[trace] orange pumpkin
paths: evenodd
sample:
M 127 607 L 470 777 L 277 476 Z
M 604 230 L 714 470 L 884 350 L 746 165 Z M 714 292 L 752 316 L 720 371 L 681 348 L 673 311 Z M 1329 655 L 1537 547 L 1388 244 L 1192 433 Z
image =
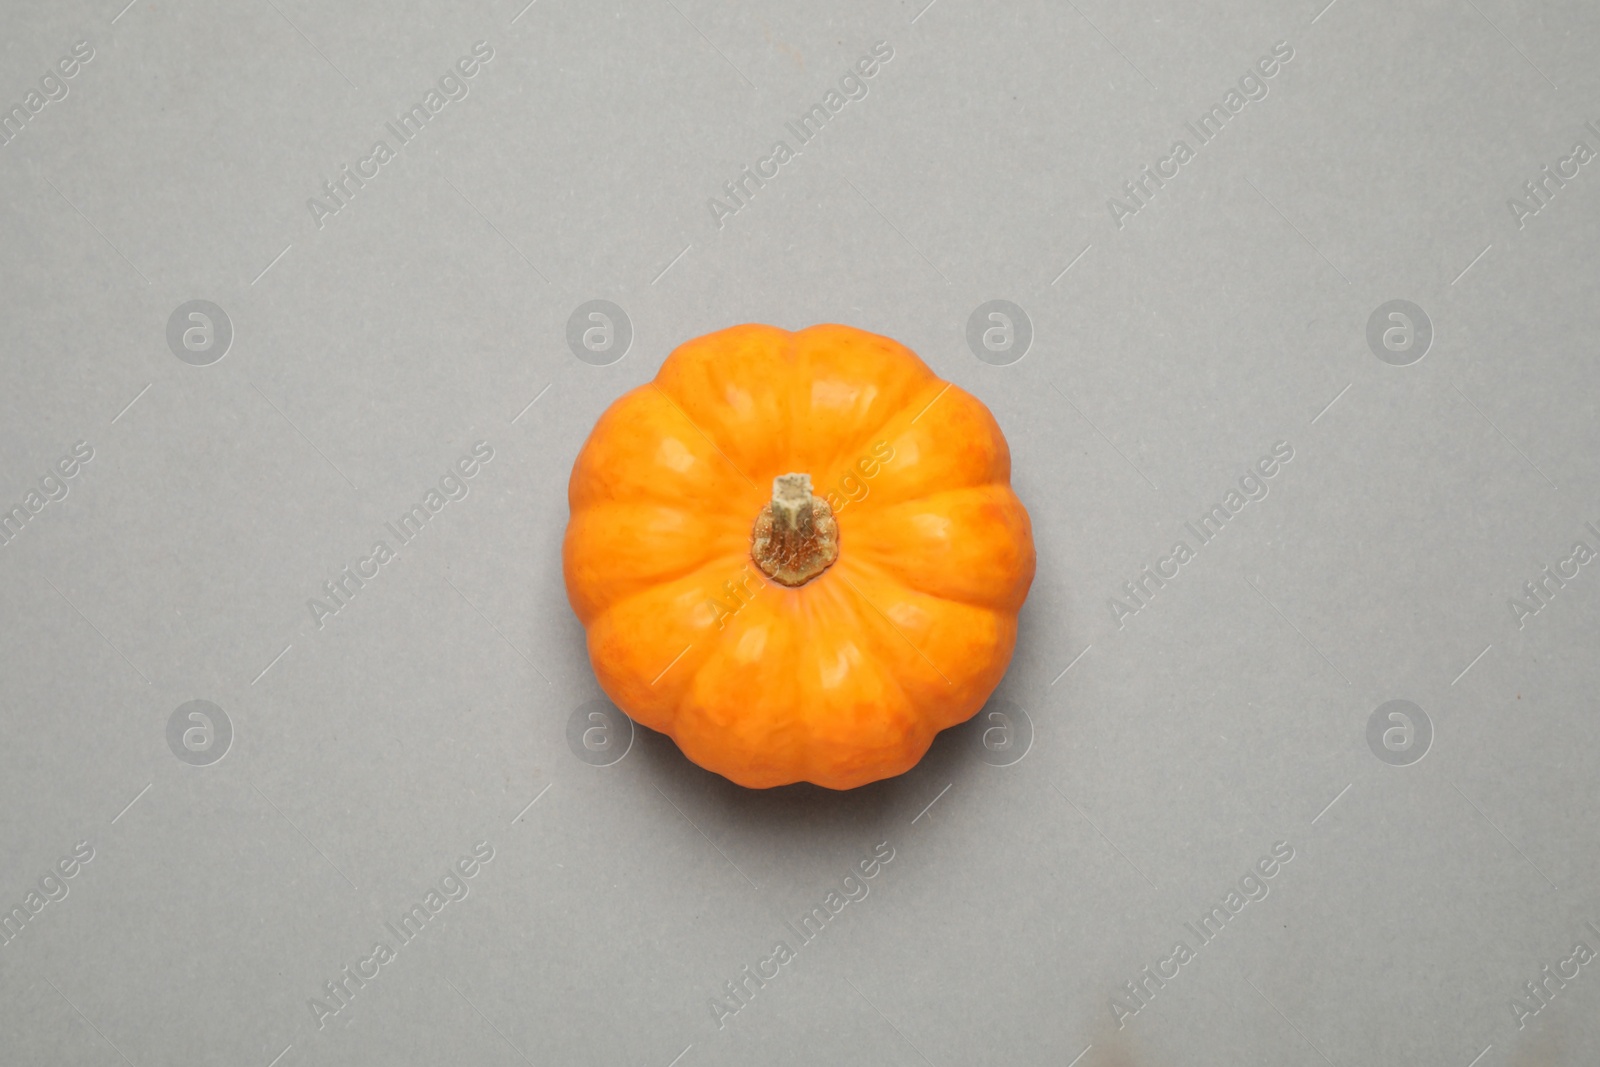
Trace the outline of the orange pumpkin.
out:
M 912 351 L 890 339 L 838 324 L 793 331 L 744 324 L 691 340 L 669 355 L 654 380 L 622 396 L 602 415 L 574 463 L 563 557 L 568 599 L 587 631 L 588 652 L 601 687 L 634 721 L 672 736 L 689 759 L 744 786 L 762 788 L 803 781 L 841 790 L 905 772 L 923 756 L 937 732 L 974 716 L 1000 681 L 1014 649 L 1018 616 L 1036 569 L 1029 515 L 1010 487 L 1010 454 L 998 424 L 980 400 L 935 376 Z

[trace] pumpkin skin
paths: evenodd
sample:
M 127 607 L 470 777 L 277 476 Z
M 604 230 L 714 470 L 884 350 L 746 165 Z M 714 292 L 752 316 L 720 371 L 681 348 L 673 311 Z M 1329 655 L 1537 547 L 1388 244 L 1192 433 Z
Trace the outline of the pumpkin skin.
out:
M 1014 650 L 1018 615 L 1036 570 L 1030 518 L 1010 486 L 1010 453 L 999 426 L 980 400 L 935 376 L 913 352 L 891 339 L 842 325 L 818 325 L 796 332 L 751 323 L 687 341 L 666 359 L 654 380 L 622 396 L 601 416 L 575 461 L 569 484 L 570 517 L 562 552 L 569 603 L 587 631 L 587 648 L 598 682 L 611 700 L 640 724 L 672 736 L 688 759 L 745 787 L 763 788 L 803 781 L 841 790 L 904 773 L 922 758 L 936 733 L 975 715 L 1000 681 Z M 793 588 L 768 577 L 752 554 L 752 523 L 774 495 L 774 479 L 794 471 L 810 474 L 814 493 L 831 505 L 837 527 L 837 559 L 817 576 Z

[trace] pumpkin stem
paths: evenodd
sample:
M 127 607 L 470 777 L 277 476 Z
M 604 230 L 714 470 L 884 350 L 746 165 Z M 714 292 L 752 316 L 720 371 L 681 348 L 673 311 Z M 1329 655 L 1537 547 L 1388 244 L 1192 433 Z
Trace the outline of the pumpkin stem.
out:
M 774 478 L 772 499 L 757 516 L 752 537 L 752 557 L 766 575 L 781 584 L 792 587 L 803 585 L 826 570 L 838 558 L 838 529 L 832 511 L 826 502 L 813 494 L 810 475 L 805 473 L 790 473 Z

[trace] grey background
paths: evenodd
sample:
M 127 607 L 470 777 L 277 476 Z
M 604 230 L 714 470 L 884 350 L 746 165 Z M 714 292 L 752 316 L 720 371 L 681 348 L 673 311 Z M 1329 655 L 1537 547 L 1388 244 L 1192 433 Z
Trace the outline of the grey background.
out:
M 11 909 L 80 840 L 96 855 L 0 954 L 0 1062 L 22 1064 L 966 1064 L 1580 1064 L 1600 1054 L 1600 976 L 1592 963 L 1520 1030 L 1510 1002 L 1600 923 L 1595 639 L 1600 575 L 1589 565 L 1521 628 L 1507 603 L 1600 521 L 1595 355 L 1600 163 L 1591 163 L 1520 230 L 1505 202 L 1600 122 L 1600 11 L 1585 0 L 977 2 L 722 4 L 701 0 L 407 2 L 28 0 L 0 11 L 0 102 L 11 107 L 80 39 L 97 54 L 0 154 L 4 385 L 0 390 L 0 501 L 9 509 L 81 438 L 95 456 L 0 554 L 0 904 Z M 1024 759 L 987 759 L 976 728 L 951 730 L 912 773 L 845 795 L 804 787 L 750 794 L 688 764 L 667 739 L 640 729 L 620 761 L 597 767 L 568 748 L 568 716 L 599 696 L 560 578 L 566 476 L 590 425 L 683 340 L 738 322 L 851 324 L 898 338 L 995 411 L 1035 525 L 1040 565 L 1001 697 L 1026 710 L 1033 737 Z M 481 39 L 495 58 L 344 210 L 317 228 L 305 203 Z M 496 457 L 351 603 L 317 629 L 305 604 L 481 439 Z M 824 132 L 719 230 L 706 204 L 880 39 L 895 55 Z M 320 1031 L 307 1005 L 479 841 L 496 850 L 470 887 Z M 1296 850 L 1271 885 L 1119 1031 L 1110 1001 L 1279 840 Z M 1268 88 L 1119 230 L 1106 203 L 1281 40 L 1296 52 Z M 719 1030 L 709 1001 L 882 841 L 896 854 L 855 903 Z M 1107 603 L 1280 440 L 1295 459 L 1121 629 Z M 1032 349 L 1009 367 L 981 363 L 964 343 L 968 314 L 991 299 L 1015 301 L 1032 319 Z M 1394 298 L 1422 306 L 1435 334 L 1424 360 L 1391 367 L 1366 346 L 1367 316 Z M 594 298 L 626 308 L 633 346 L 608 367 L 581 362 L 566 347 L 567 316 Z M 224 308 L 235 332 L 225 359 L 193 367 L 166 347 L 168 315 L 197 298 Z M 1416 702 L 1434 726 L 1427 758 L 1395 767 L 1367 747 L 1368 716 L 1395 698 Z M 225 758 L 195 767 L 168 749 L 168 719 L 188 700 L 215 701 L 234 729 Z

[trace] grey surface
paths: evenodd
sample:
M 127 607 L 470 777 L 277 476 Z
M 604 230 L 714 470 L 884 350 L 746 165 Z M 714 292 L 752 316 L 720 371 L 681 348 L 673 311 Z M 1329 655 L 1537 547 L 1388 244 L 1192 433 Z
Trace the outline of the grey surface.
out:
M 0 553 L 0 904 L 12 909 L 81 841 L 94 853 L 0 952 L 0 1063 L 9 1064 L 1069 1064 L 1581 1064 L 1600 1056 L 1600 961 L 1520 1024 L 1511 1003 L 1582 942 L 1599 951 L 1595 563 L 1520 620 L 1509 602 L 1600 526 L 1596 350 L 1600 162 L 1590 162 L 1521 227 L 1507 201 L 1581 139 L 1600 151 L 1600 12 L 1587 0 L 1179 2 L 716 4 L 701 0 L 410 2 L 28 0 L 0 11 L 0 102 L 15 103 L 80 39 L 96 54 L 0 153 L 0 289 L 5 299 L 0 501 L 10 509 L 80 440 L 94 455 Z M 1040 562 L 996 718 L 950 732 L 911 774 L 845 795 L 800 787 L 753 795 L 690 766 L 663 736 L 568 732 L 598 692 L 558 568 L 568 470 L 595 417 L 685 339 L 742 321 L 851 324 L 895 337 L 990 406 L 1008 435 Z M 480 40 L 495 53 L 454 100 L 319 229 L 307 203 Z M 894 50 L 867 88 L 720 229 L 709 204 L 879 40 Z M 1109 602 L 1280 441 L 1294 456 L 1138 613 L 1116 620 Z M 309 1005 L 481 841 L 494 858 L 323 1027 Z M 384 530 L 481 441 L 495 454 L 408 546 Z M 1295 55 L 1206 146 L 1184 130 L 1280 41 Z M 632 345 L 613 363 L 568 349 L 568 317 L 592 299 L 625 309 Z M 1033 336 L 1023 359 L 976 358 L 967 319 L 991 299 L 1022 307 Z M 1295 853 L 1209 945 L 1185 931 L 1279 842 Z M 1368 317 L 1394 299 L 1422 308 L 1433 336 L 1420 361 L 1369 348 Z M 894 857 L 810 944 L 786 930 L 884 841 Z M 319 629 L 306 602 L 382 538 L 399 554 Z M 167 321 L 193 300 L 213 301 L 232 323 L 229 349 L 173 354 Z M 1119 227 L 1107 202 L 1182 136 L 1196 156 Z M 784 939 L 796 956 L 720 1027 L 710 1001 Z M 1119 1029 L 1113 998 L 1184 939 L 1195 956 Z M 1425 760 L 1385 710 L 1388 701 L 1410 700 L 1432 726 Z

